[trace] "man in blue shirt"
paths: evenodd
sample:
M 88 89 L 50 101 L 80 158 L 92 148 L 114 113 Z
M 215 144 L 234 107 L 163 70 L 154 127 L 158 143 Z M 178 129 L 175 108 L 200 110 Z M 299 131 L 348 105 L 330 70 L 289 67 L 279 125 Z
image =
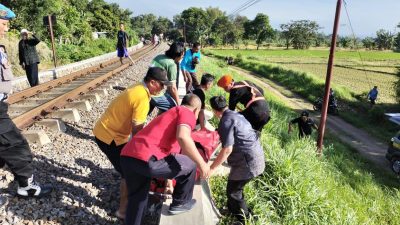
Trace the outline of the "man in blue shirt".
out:
M 376 100 L 378 95 L 378 91 L 377 86 L 373 86 L 375 87 L 369 91 L 371 92 L 369 92 L 367 97 L 370 101 L 373 106 L 376 102 Z
M 191 92 L 192 90 L 197 88 L 200 86 L 196 73 L 196 68 L 197 64 L 199 64 L 201 57 L 200 48 L 201 48 L 200 44 L 196 42 L 196 43 L 193 44 L 192 48 L 186 51 L 183 59 L 181 63 L 181 68 L 185 77 L 186 87 L 187 92 Z

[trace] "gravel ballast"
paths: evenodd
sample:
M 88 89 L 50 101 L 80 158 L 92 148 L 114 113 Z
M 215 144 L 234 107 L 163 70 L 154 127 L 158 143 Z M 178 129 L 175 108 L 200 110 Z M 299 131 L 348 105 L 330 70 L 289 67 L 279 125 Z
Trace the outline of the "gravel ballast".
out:
M 51 184 L 55 189 L 51 196 L 39 199 L 24 199 L 16 197 L 17 184 L 14 180 L 13 176 L 8 169 L 0 169 L 0 194 L 8 196 L 8 204 L 0 208 L 0 225 L 16 224 L 41 225 L 66 224 L 123 224 L 121 220 L 117 219 L 114 215 L 119 203 L 119 185 L 120 177 L 106 157 L 100 150 L 94 140 L 92 129 L 95 123 L 110 103 L 121 91 L 108 88 L 108 96 L 102 96 L 100 102 L 90 101 L 92 108 L 91 112 L 80 111 L 81 121 L 77 123 L 66 123 L 67 129 L 66 133 L 54 132 L 45 127 L 34 125 L 27 130 L 44 130 L 48 135 L 52 143 L 41 147 L 31 144 L 32 149 L 35 181 L 41 184 Z M 144 76 L 152 59 L 167 47 L 164 45 L 140 60 L 116 77 L 123 78 L 123 82 L 118 81 L 119 85 L 126 87 L 140 82 Z

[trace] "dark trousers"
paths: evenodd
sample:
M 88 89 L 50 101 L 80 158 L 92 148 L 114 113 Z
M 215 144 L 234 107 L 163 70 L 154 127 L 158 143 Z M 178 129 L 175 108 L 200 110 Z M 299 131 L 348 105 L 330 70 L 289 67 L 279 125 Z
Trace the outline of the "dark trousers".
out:
M 200 85 L 199 81 L 198 80 L 197 75 L 194 71 L 193 74 L 191 71 L 190 76 L 191 76 L 193 89 L 195 89 L 199 87 Z
M 245 219 L 245 217 L 248 217 L 250 211 L 245 201 L 244 195 L 243 192 L 244 186 L 252 179 L 248 179 L 246 180 L 228 180 L 226 192 L 228 201 L 227 200 L 228 209 L 239 221 L 243 222 Z
M 25 65 L 25 67 L 27 78 L 31 87 L 37 86 L 39 84 L 38 73 L 38 65 L 39 64 L 35 63 L 30 65 Z
M 186 156 L 178 154 L 179 155 L 170 155 L 163 159 L 157 161 L 155 157 L 153 157 L 147 162 L 129 157 L 121 156 L 121 165 L 126 181 L 128 189 L 128 204 L 126 213 L 125 224 L 128 225 L 140 225 L 143 214 L 147 204 L 150 187 L 151 178 L 177 179 L 173 194 L 173 201 L 171 205 L 177 205 L 186 203 L 192 199 L 196 172 L 196 165 L 191 159 Z
M 32 176 L 33 172 L 32 161 L 32 156 L 30 148 L 26 140 L 22 135 L 18 129 L 15 125 L 13 129 L 5 133 L 0 134 L 0 168 L 2 168 L 6 163 L 21 187 L 26 187 L 28 184 L 28 179 Z
M 109 144 L 107 144 L 103 142 L 96 137 L 95 136 L 95 140 L 100 149 L 107 157 L 112 164 L 116 171 L 120 173 L 121 177 L 124 178 L 121 168 L 120 163 L 120 155 L 122 150 L 126 143 L 122 144 L 117 146 L 115 142 L 116 141 L 113 141 Z

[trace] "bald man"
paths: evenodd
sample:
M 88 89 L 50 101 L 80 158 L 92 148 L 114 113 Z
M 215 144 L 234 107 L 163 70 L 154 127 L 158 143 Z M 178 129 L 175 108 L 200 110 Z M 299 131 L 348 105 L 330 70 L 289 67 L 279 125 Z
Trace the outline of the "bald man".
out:
M 125 224 L 130 225 L 140 225 L 144 209 L 146 208 L 151 178 L 176 179 L 176 185 L 172 195 L 173 199 L 169 209 L 169 213 L 174 215 L 189 211 L 193 208 L 196 202 L 193 198 L 193 190 L 195 182 L 196 166 L 200 169 L 201 174 L 203 178 L 207 178 L 210 170 L 209 166 L 203 159 L 197 150 L 194 142 L 191 137 L 191 132 L 195 127 L 197 118 L 201 108 L 201 101 L 195 94 L 189 94 L 184 97 L 181 106 L 174 107 L 156 118 L 140 131 L 126 144 L 121 153 L 121 166 L 128 188 L 128 206 L 126 212 Z

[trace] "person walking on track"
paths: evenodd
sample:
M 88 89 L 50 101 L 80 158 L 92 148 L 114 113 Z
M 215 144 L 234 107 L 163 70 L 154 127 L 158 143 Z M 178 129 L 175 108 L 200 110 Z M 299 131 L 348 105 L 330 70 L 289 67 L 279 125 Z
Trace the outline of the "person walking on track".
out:
M 127 203 L 127 192 L 126 183 L 120 165 L 120 154 L 122 149 L 127 142 L 130 136 L 134 137 L 143 127 L 146 121 L 149 109 L 149 104 L 151 95 L 156 95 L 164 89 L 164 84 L 168 82 L 166 71 L 160 68 L 149 68 L 149 69 L 144 79 L 144 82 L 133 87 L 127 89 L 112 101 L 106 110 L 97 122 L 93 131 L 96 142 L 101 150 L 108 158 L 116 170 L 121 174 L 120 193 L 120 205 L 116 215 L 117 217 L 121 218 L 125 217 Z
M 243 224 L 253 211 L 247 206 L 243 191 L 246 184 L 256 177 L 263 173 L 265 166 L 264 152 L 256 132 L 246 118 L 239 113 L 228 109 L 227 102 L 223 96 L 215 96 L 210 99 L 210 104 L 216 117 L 221 119 L 218 126 L 218 132 L 222 145 L 222 149 L 210 167 L 211 170 L 210 175 L 226 160 L 231 168 L 228 178 L 227 186 L 226 190 L 228 210 Z
M 151 178 L 176 179 L 176 184 L 172 196 L 173 200 L 169 208 L 169 213 L 173 215 L 183 213 L 192 209 L 196 203 L 196 200 L 192 198 L 194 188 L 197 165 L 203 178 L 208 178 L 210 169 L 209 165 L 205 162 L 196 148 L 195 144 L 191 136 L 191 132 L 195 127 L 196 120 L 201 107 L 200 99 L 196 95 L 190 94 L 184 97 L 181 106 L 174 107 L 153 120 L 145 127 L 133 137 L 123 149 L 121 153 L 121 164 L 122 170 L 125 176 L 128 188 L 128 203 L 127 212 L 125 220 L 125 225 L 140 225 L 143 213 L 146 207 L 150 188 Z
M 120 24 L 120 29 L 117 34 L 117 55 L 120 59 L 121 65 L 123 65 L 123 58 L 129 58 L 132 64 L 134 63 L 132 59 L 129 54 L 128 50 L 129 44 L 129 37 L 127 33 L 125 31 L 125 27 L 123 23 Z
M 198 80 L 197 77 L 196 70 L 197 72 L 196 67 L 200 62 L 201 57 L 201 53 L 200 51 L 201 45 L 197 42 L 193 44 L 192 48 L 186 51 L 183 59 L 181 64 L 181 68 L 185 77 L 186 87 L 188 93 L 195 89 L 200 85 Z
M 47 185 L 41 186 L 34 182 L 33 175 L 32 154 L 28 143 L 11 119 L 8 114 L 8 108 L 7 97 L 12 87 L 7 77 L 12 77 L 11 67 L 8 67 L 4 64 L 7 60 L 3 57 L 7 57 L 3 52 L 0 56 L 1 67 L 0 70 L 1 75 L 0 86 L 0 169 L 2 169 L 6 164 L 13 174 L 18 183 L 17 196 L 26 197 L 42 197 L 47 195 L 51 192 L 53 188 Z M 9 20 L 13 19 L 15 15 L 12 11 L 0 3 L 0 42 L 2 41 L 3 37 L 8 30 L 8 26 Z M 0 206 L 7 202 L 5 196 L 0 196 Z
M 179 104 L 179 96 L 177 86 L 178 73 L 179 63 L 183 56 L 184 52 L 184 48 L 182 44 L 174 42 L 170 47 L 165 53 L 157 56 L 152 60 L 150 67 L 158 67 L 163 69 L 167 71 L 168 81 L 169 79 L 169 84 L 167 85 L 167 89 L 165 93 L 161 95 L 152 97 L 150 104 L 150 108 L 149 115 L 156 106 L 161 114 L 162 113 Z
M 26 72 L 27 78 L 31 87 L 37 86 L 39 83 L 38 73 L 39 73 L 38 65 L 40 62 L 39 56 L 37 52 L 36 47 L 40 42 L 39 38 L 34 34 L 25 29 L 22 29 L 20 33 L 21 37 L 21 39 L 19 43 L 19 58 L 20 64 L 22 67 Z
M 244 104 L 245 108 L 241 113 L 250 123 L 255 130 L 261 132 L 264 126 L 269 122 L 270 118 L 270 112 L 268 104 L 264 96 L 263 89 L 251 82 L 246 80 L 237 82 L 233 80 L 232 76 L 228 75 L 223 75 L 219 80 L 217 84 L 219 87 L 223 88 L 226 92 L 230 93 L 229 100 L 229 110 L 235 110 L 238 103 Z

